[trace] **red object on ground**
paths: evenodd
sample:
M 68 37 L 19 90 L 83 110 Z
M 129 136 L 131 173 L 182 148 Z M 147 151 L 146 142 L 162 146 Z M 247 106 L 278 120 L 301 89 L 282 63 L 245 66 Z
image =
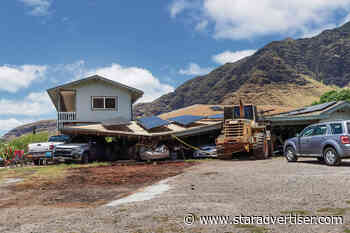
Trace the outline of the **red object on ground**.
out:
M 15 150 L 14 153 L 13 160 L 19 160 L 23 159 L 24 155 L 24 150 Z

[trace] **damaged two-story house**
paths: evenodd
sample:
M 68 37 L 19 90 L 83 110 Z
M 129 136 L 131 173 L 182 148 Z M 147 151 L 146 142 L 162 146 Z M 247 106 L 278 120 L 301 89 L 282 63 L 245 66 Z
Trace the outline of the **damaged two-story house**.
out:
M 97 123 L 107 120 L 119 118 L 131 121 L 133 117 L 132 106 L 137 100 L 143 96 L 143 91 L 137 89 L 103 77 L 98 75 L 89 77 L 52 88 L 47 90 L 48 93 L 58 113 L 58 128 L 61 129 L 66 125 L 73 125 Z

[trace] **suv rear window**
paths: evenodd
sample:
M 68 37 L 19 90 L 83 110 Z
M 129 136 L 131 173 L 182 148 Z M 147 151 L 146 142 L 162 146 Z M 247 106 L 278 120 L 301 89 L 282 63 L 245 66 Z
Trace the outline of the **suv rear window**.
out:
M 343 128 L 341 123 L 332 123 L 334 124 L 330 124 L 331 130 L 333 135 L 334 134 L 342 134 L 343 132 Z

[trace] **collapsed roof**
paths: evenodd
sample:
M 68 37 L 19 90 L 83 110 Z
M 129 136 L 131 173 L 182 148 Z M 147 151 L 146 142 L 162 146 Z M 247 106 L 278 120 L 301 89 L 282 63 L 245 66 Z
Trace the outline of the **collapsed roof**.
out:
M 114 119 L 98 124 L 65 127 L 62 131 L 63 133 L 76 134 L 89 134 L 105 136 L 128 137 L 126 138 L 139 137 L 170 137 L 173 135 L 178 137 L 185 136 L 190 136 L 200 134 L 204 134 L 214 130 L 220 130 L 222 126 L 224 105 L 207 105 L 200 104 L 180 109 L 167 113 L 162 114 L 158 116 L 139 118 L 134 121 L 126 121 L 122 119 Z M 262 112 L 273 113 L 280 112 L 284 110 L 290 110 L 290 108 L 269 105 L 267 106 L 258 106 L 258 111 Z
M 85 134 L 90 135 L 123 137 L 131 138 L 148 137 L 170 137 L 173 135 L 178 137 L 185 136 L 189 136 L 203 133 L 215 130 L 220 130 L 221 128 L 222 120 L 216 121 L 197 121 L 196 123 L 189 127 L 182 126 L 175 123 L 170 123 L 165 126 L 160 127 L 149 130 L 145 129 L 135 121 L 131 121 L 129 125 L 123 125 L 122 127 L 111 130 L 101 124 L 88 125 L 76 126 L 64 127 L 62 130 L 63 133 L 72 134 Z

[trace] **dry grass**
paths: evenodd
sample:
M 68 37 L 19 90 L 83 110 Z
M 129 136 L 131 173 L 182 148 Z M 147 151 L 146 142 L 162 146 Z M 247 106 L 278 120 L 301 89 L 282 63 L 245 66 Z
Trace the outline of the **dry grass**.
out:
M 179 116 L 188 115 L 205 116 L 209 116 L 223 113 L 223 111 L 215 111 L 210 108 L 214 106 L 219 106 L 224 107 L 221 105 L 209 105 L 201 104 L 197 104 L 195 105 L 194 105 L 176 110 L 166 113 L 159 115 L 160 118 L 165 119 L 166 119 Z
M 13 178 L 19 178 L 24 179 L 22 183 L 32 182 L 36 182 L 39 180 L 50 180 L 59 178 L 63 178 L 65 176 L 68 169 L 73 168 L 96 167 L 109 165 L 109 163 L 92 163 L 87 165 L 75 164 L 64 164 L 52 165 L 40 167 L 39 166 L 29 167 L 4 168 L 0 170 L 0 181 L 4 179 Z
M 210 116 L 223 113 L 223 111 L 215 111 L 211 109 L 211 107 L 216 106 L 222 107 L 227 106 L 233 106 L 231 105 L 211 105 L 198 104 L 183 108 L 170 112 L 159 115 L 160 118 L 164 119 L 168 119 L 174 117 L 185 115 L 207 116 Z M 265 105 L 258 105 L 257 107 L 258 111 L 270 111 L 266 114 L 268 115 L 277 114 L 294 110 L 294 108 L 285 106 L 281 106 L 268 104 L 263 104 Z M 243 103 L 247 104 L 254 104 L 256 103 L 252 102 L 247 101 Z M 242 100 L 245 101 L 245 99 Z
M 347 213 L 346 212 L 350 210 L 350 208 L 323 208 L 316 211 L 320 213 L 325 213 L 336 216 L 342 216 Z
M 223 104 L 237 103 L 240 97 L 246 102 L 252 102 L 258 105 L 273 105 L 289 107 L 296 108 L 307 106 L 312 104 L 312 102 L 319 100 L 320 96 L 326 92 L 336 89 L 334 86 L 328 86 L 318 81 L 314 80 L 309 77 L 305 75 L 301 77 L 309 83 L 303 86 L 291 83 L 287 84 L 267 84 L 263 86 L 259 86 L 252 84 L 245 84 L 241 86 L 239 90 L 232 94 L 225 96 Z

